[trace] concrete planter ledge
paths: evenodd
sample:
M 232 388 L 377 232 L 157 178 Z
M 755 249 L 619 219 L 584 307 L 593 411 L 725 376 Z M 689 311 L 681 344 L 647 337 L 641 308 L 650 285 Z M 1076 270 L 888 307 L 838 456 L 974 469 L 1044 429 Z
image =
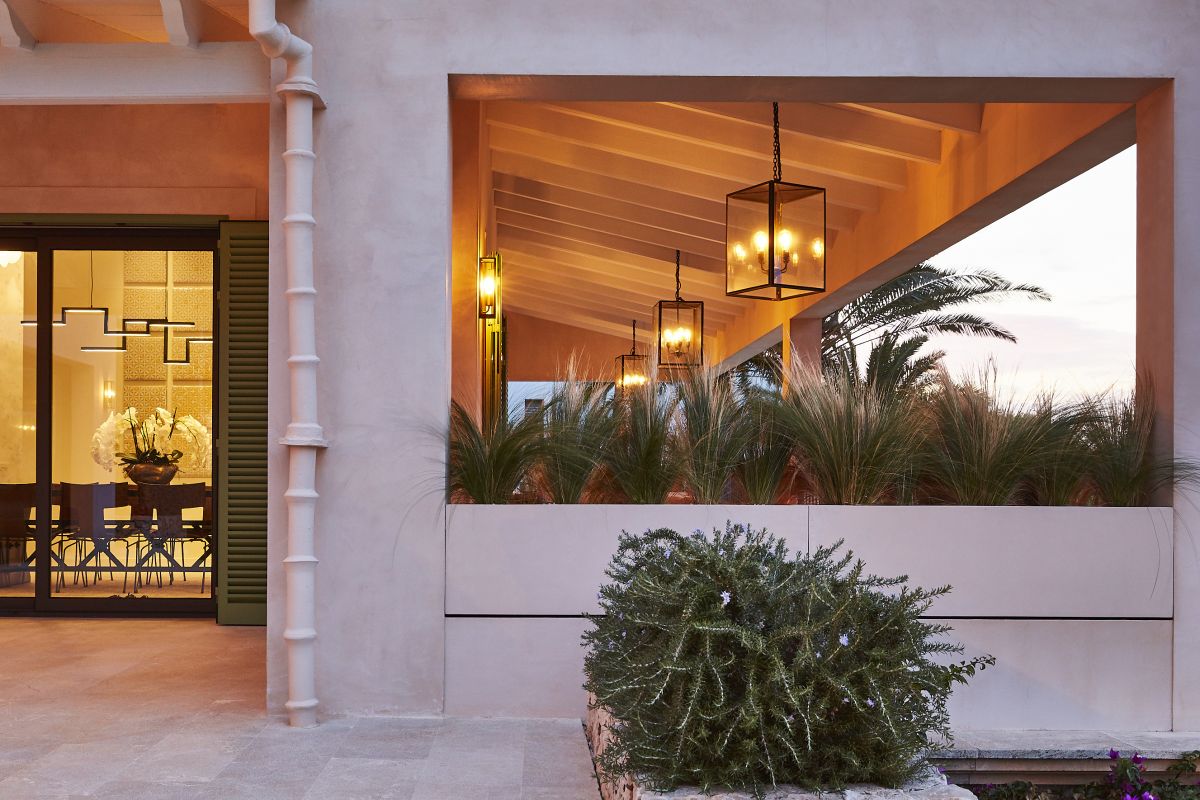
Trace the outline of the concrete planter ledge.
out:
M 838 792 L 816 792 L 798 787 L 781 786 L 766 795 L 766 800 L 975 800 L 976 796 L 967 789 L 948 783 L 944 775 L 931 766 L 926 772 L 900 788 L 889 788 L 871 784 L 853 784 Z M 608 779 L 597 769 L 600 782 L 602 800 L 755 800 L 753 793 L 738 791 L 718 791 L 706 793 L 694 787 L 681 787 L 668 792 L 651 791 L 638 786 L 635 779 L 625 775 L 613 780 Z M 592 707 L 591 696 L 585 723 L 586 736 L 594 758 L 601 754 L 607 745 L 612 717 L 605 710 Z

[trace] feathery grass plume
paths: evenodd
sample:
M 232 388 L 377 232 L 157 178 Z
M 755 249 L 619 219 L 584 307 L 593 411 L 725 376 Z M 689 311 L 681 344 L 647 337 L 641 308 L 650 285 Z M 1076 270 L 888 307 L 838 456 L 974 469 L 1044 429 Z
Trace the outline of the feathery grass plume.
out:
M 1088 505 L 1090 496 L 1089 477 L 1094 458 L 1086 439 L 1086 431 L 1094 415 L 1093 403 L 1087 402 L 1061 402 L 1050 392 L 1038 398 L 1031 413 L 1043 416 L 1042 424 L 1045 430 L 1045 457 L 1031 468 L 1029 479 L 1029 501 L 1036 505 L 1057 506 Z
M 1054 421 L 1051 414 L 1022 408 L 1011 399 L 1002 401 L 996 395 L 996 369 L 990 364 L 975 377 L 957 381 L 944 369 L 940 370 L 935 388 L 927 395 L 928 433 L 925 468 L 926 488 L 933 500 L 958 505 L 1008 505 L 1027 501 L 1030 482 L 1054 455 Z
M 727 500 L 732 478 L 753 432 L 728 380 L 723 378 L 712 368 L 691 369 L 677 385 L 679 394 L 679 445 L 683 480 L 698 504 L 713 504 Z
M 1152 436 L 1154 421 L 1154 390 L 1148 379 L 1139 377 L 1133 394 L 1106 395 L 1093 399 L 1090 404 L 1092 409 L 1084 434 L 1093 457 L 1090 476 L 1095 503 L 1117 507 L 1148 505 L 1157 491 L 1170 487 L 1196 483 L 1200 475 L 1200 469 L 1195 462 L 1155 456 L 1152 451 Z
M 779 416 L 782 428 L 794 447 L 803 472 L 819 502 L 829 504 L 870 504 L 895 502 L 901 485 L 911 470 L 911 464 L 921 440 L 921 431 L 912 412 L 912 397 L 898 396 L 885 402 L 871 389 L 853 381 L 844 373 L 832 373 L 824 377 L 812 366 L 800 363 L 788 370 Z
M 544 450 L 541 420 L 540 416 L 522 416 L 513 420 L 507 413 L 498 413 L 481 428 L 472 415 L 456 400 L 451 406 L 449 457 L 449 492 L 451 500 L 463 495 L 476 503 L 505 504 L 511 501 L 513 493 L 535 465 Z
M 663 503 L 680 477 L 681 459 L 676 437 L 677 394 L 651 376 L 645 384 L 626 388 L 615 397 L 614 408 L 617 418 L 616 429 L 604 453 L 606 476 L 613 487 L 630 503 L 645 504 Z M 652 364 L 649 372 L 653 377 L 655 370 Z
M 905 578 L 875 578 L 839 544 L 791 556 L 784 543 L 764 532 L 728 525 L 725 530 L 684 536 L 666 529 L 621 537 L 601 592 L 602 615 L 590 617 L 592 628 L 584 634 L 586 687 L 613 717 L 612 738 L 598 760 L 603 780 L 633 775 L 649 790 L 696 785 L 702 792 L 748 790 L 761 797 L 774 786 L 792 783 L 812 790 L 837 789 L 858 781 L 897 786 L 915 773 L 932 741 L 949 735 L 946 704 L 953 688 L 993 662 L 990 657 L 952 661 L 962 648 L 945 639 L 949 628 L 922 620 L 932 601 L 950 589 L 907 587 Z
M 607 396 L 609 388 L 607 383 L 585 379 L 586 370 L 573 355 L 554 387 L 551 399 L 544 411 L 545 444 L 537 472 L 537 480 L 545 495 L 555 503 L 574 504 L 582 502 L 614 432 L 617 421 Z
M 789 469 L 793 451 L 792 444 L 780 421 L 781 396 L 760 391 L 743 399 L 742 411 L 751 432 L 735 474 L 746 500 L 752 504 L 771 504 L 779 501 L 780 496 L 790 490 L 793 475 Z

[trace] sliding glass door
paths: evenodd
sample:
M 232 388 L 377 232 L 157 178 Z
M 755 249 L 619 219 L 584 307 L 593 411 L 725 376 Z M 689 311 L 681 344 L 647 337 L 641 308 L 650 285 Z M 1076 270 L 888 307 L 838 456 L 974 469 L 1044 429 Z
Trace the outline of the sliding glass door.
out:
M 0 271 L 0 354 L 8 375 L 21 378 L 3 382 L 0 495 L 0 607 L 30 597 L 34 609 L 69 611 L 205 612 L 213 610 L 215 552 L 213 442 L 217 417 L 214 412 L 215 316 L 214 265 L 215 233 L 153 230 L 141 232 L 57 232 L 41 236 L 15 265 Z

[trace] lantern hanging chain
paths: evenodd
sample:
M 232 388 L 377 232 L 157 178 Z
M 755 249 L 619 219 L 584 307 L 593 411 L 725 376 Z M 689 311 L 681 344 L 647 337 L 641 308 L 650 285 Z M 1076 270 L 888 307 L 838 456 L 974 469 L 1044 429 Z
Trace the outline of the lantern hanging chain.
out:
M 675 252 L 675 300 L 678 302 L 682 302 L 681 291 L 680 268 L 680 252 L 677 248 Z
M 637 323 L 636 319 L 632 319 L 632 344 L 630 354 L 632 356 L 637 356 L 637 341 L 636 337 Z
M 780 136 L 779 109 L 779 102 L 773 102 L 773 180 L 778 181 L 782 180 Z

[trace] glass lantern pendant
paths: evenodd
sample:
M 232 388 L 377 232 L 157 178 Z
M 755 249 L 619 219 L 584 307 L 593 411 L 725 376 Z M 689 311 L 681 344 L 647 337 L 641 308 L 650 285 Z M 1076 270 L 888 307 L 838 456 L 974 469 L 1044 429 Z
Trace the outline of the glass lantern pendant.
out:
M 632 343 L 630 353 L 617 356 L 615 383 L 617 390 L 622 391 L 627 388 L 635 388 L 646 384 L 648 380 L 647 355 L 637 353 L 637 341 L 636 337 L 637 323 L 636 318 L 632 323 Z
M 727 194 L 727 295 L 772 300 L 784 300 L 825 291 L 826 213 L 826 194 L 823 188 L 782 181 L 779 128 L 779 104 L 773 105 L 774 165 L 773 179 Z
M 680 265 L 680 250 L 675 250 L 675 274 L 676 288 L 674 300 L 661 300 L 657 304 L 658 340 L 658 366 L 663 371 L 684 370 L 701 366 L 703 362 L 703 344 L 704 304 L 700 301 L 688 301 L 681 298 Z

